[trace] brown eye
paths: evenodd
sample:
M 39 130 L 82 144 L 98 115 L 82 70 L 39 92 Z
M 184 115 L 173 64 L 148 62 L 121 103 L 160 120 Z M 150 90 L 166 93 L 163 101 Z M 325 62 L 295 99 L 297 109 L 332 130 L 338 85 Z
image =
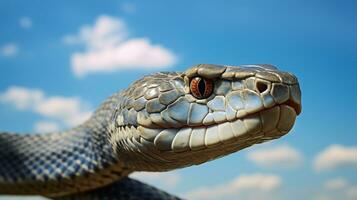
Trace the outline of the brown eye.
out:
M 212 93 L 213 89 L 213 85 L 212 80 L 207 79 L 200 77 L 196 77 L 192 79 L 191 78 L 190 86 L 190 90 L 193 96 L 199 99 L 201 99 L 209 97 Z

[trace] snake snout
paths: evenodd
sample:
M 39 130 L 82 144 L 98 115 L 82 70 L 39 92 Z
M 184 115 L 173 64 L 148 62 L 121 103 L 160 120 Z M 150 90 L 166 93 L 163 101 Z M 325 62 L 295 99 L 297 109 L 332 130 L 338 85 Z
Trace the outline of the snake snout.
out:
M 265 71 L 262 71 L 257 73 L 253 79 L 251 89 L 255 90 L 258 93 L 264 98 L 268 94 L 272 96 L 276 104 L 283 104 L 292 107 L 295 111 L 298 116 L 301 112 L 302 108 L 301 107 L 301 93 L 298 81 L 295 75 L 287 72 L 278 71 L 274 71 L 274 73 Z
M 271 93 L 273 97 L 277 104 L 283 104 L 292 107 L 295 111 L 298 116 L 301 112 L 302 108 L 301 103 L 301 92 L 298 83 L 292 85 L 281 83 L 273 83 L 272 86 Z

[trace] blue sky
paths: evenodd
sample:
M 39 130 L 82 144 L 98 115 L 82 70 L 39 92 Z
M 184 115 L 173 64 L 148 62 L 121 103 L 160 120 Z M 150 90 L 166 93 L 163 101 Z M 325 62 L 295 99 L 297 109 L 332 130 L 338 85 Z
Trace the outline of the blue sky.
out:
M 126 87 L 133 81 L 148 73 L 159 71 L 181 71 L 192 65 L 199 63 L 227 64 L 232 65 L 262 63 L 274 64 L 283 70 L 294 73 L 299 79 L 302 91 L 303 111 L 290 134 L 276 141 L 252 147 L 221 159 L 198 166 L 162 174 L 139 174 L 134 176 L 180 196 L 195 199 L 208 199 L 205 195 L 212 191 L 211 197 L 215 199 L 302 199 L 328 200 L 333 199 L 357 199 L 357 148 L 356 115 L 357 33 L 357 2 L 350 0 L 342 1 L 310 1 L 284 0 L 260 1 L 256 0 L 222 1 L 74 1 L 12 1 L 0 1 L 0 130 L 27 132 L 54 130 L 68 128 L 84 119 L 110 94 Z M 134 51 L 126 62 L 114 58 L 126 55 L 129 47 Z

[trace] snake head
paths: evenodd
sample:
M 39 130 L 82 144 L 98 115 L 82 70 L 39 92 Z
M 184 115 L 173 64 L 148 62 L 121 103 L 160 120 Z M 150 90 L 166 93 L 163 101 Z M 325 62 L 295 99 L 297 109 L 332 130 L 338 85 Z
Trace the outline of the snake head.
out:
M 123 100 L 119 103 L 115 120 L 115 127 L 112 135 L 116 135 L 112 142 L 116 144 L 118 151 L 122 151 L 125 158 L 140 170 L 165 170 L 197 164 L 220 157 L 252 145 L 281 137 L 291 130 L 295 122 L 296 117 L 301 111 L 301 94 L 297 78 L 292 74 L 280 71 L 272 65 L 257 65 L 225 66 L 205 64 L 201 64 L 192 67 L 182 73 L 158 73 L 147 76 L 132 84 L 121 96 Z M 130 144 L 124 148 L 129 149 L 130 153 L 124 152 L 122 144 Z M 140 155 L 142 160 L 132 157 Z

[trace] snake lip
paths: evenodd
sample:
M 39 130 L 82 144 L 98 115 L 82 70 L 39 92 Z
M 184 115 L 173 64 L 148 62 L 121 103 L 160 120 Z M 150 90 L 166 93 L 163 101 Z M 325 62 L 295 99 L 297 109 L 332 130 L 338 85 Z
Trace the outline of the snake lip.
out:
M 295 111 L 298 116 L 301 112 L 302 110 L 301 104 L 294 101 L 295 100 L 290 99 L 289 100 L 282 104 L 282 105 L 286 105 L 292 107 Z

